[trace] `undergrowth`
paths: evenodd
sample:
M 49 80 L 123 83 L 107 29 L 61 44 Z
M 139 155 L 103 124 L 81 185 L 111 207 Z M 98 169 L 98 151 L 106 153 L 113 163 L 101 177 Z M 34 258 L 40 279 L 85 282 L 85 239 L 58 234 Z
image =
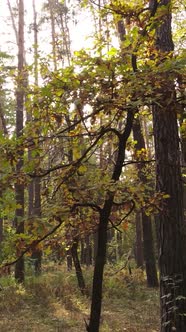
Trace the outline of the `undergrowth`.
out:
M 91 297 L 92 268 L 84 269 L 84 273 L 88 295 L 82 296 L 77 287 L 77 282 L 74 270 L 69 273 L 64 265 L 56 266 L 52 264 L 46 266 L 41 276 L 36 278 L 31 275 L 26 278 L 25 285 L 17 285 L 12 277 L 2 278 L 0 280 L 1 289 L 0 294 L 0 332 L 14 332 L 51 332 L 49 331 L 62 332 L 85 331 L 85 325 L 84 320 L 88 321 Z M 118 271 L 110 266 L 106 266 L 104 280 L 103 306 L 100 332 L 153 332 L 158 331 L 159 310 L 158 305 L 158 290 L 148 289 L 145 284 L 145 278 L 141 270 L 133 270 L 132 275 L 128 274 L 125 270 Z

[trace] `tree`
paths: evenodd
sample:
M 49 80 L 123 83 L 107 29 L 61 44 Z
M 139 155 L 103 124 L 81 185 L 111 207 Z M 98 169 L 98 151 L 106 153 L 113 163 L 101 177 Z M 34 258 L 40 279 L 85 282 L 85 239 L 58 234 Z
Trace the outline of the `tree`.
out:
M 135 256 L 137 268 L 139 268 L 143 269 L 144 265 L 144 258 L 143 247 L 142 234 L 142 230 L 141 215 L 139 211 L 138 213 L 137 211 L 135 220 L 136 228 L 136 235 L 135 252 Z
M 156 39 L 155 44 L 157 51 L 157 63 L 158 75 L 162 74 L 158 91 L 160 95 L 160 101 L 153 106 L 153 116 L 155 145 L 156 165 L 156 175 L 157 191 L 170 195 L 162 203 L 162 211 L 159 215 L 159 231 L 160 253 L 159 261 L 160 271 L 160 292 L 161 314 L 161 332 L 174 330 L 182 332 L 186 330 L 186 258 L 185 251 L 186 240 L 185 225 L 183 211 L 183 185 L 181 175 L 178 128 L 177 117 L 177 105 L 174 78 L 167 69 L 166 64 L 173 56 L 173 45 L 171 27 L 171 0 L 162 0 L 158 6 L 157 15 L 161 15 L 161 21 L 156 29 Z M 150 6 L 157 6 L 156 1 L 152 1 Z
M 28 185 L 28 218 L 30 218 L 31 225 L 34 218 L 38 218 L 38 221 L 41 217 L 41 179 L 37 177 L 35 178 L 30 180 L 29 184 Z M 38 63 L 39 56 L 38 51 L 38 30 L 39 26 L 37 20 L 37 13 L 35 4 L 35 0 L 33 0 L 32 4 L 33 8 L 33 18 L 34 24 L 33 22 L 34 42 L 34 80 L 35 88 L 37 91 L 39 78 L 38 77 L 39 74 Z M 31 259 L 32 258 L 34 262 L 35 271 L 35 274 L 38 275 L 41 273 L 42 250 L 36 246 L 37 247 L 33 247 Z M 33 159 L 32 153 L 33 147 L 30 149 L 28 149 L 28 162 L 32 163 L 34 158 Z M 32 122 L 33 120 L 32 110 L 27 111 L 27 122 Z M 35 157 L 39 159 L 39 153 L 36 147 L 36 153 Z M 39 135 L 39 128 L 38 130 L 38 137 Z
M 144 256 L 146 269 L 147 279 L 147 283 L 149 287 L 157 287 L 158 285 L 158 279 L 157 275 L 156 262 L 154 250 L 154 245 L 152 229 L 152 224 L 151 217 L 150 217 L 146 214 L 144 210 L 142 210 L 142 216 L 143 238 L 143 242 Z M 137 153 L 139 153 L 146 150 L 144 138 L 142 132 L 140 121 L 139 117 L 137 117 L 134 122 L 133 127 L 133 132 L 134 140 L 137 142 L 135 146 L 136 152 Z M 139 163 L 137 165 L 138 174 L 140 181 L 144 184 L 144 188 L 148 185 L 148 181 L 149 182 L 145 173 L 146 169 L 146 167 L 142 162 L 141 164 L 139 159 Z M 147 189 L 144 190 L 147 191 Z
M 55 57 L 54 70 L 51 71 L 51 57 L 41 60 L 38 67 L 35 61 L 35 71 L 39 67 L 43 86 L 30 86 L 26 107 L 31 110 L 33 121 L 27 122 L 23 130 L 23 107 L 24 95 L 23 82 L 24 76 L 23 53 L 23 21 L 21 1 L 19 3 L 21 25 L 18 34 L 19 54 L 17 104 L 17 130 L 16 144 L 13 146 L 16 157 L 17 229 L 17 263 L 21 263 L 24 255 L 57 231 L 56 238 L 63 243 L 64 248 L 72 251 L 78 278 L 81 274 L 77 246 L 81 239 L 97 231 L 95 266 L 93 278 L 92 298 L 90 320 L 87 326 L 87 331 L 99 331 L 102 300 L 102 287 L 108 240 L 108 231 L 115 230 L 124 222 L 137 205 L 137 211 L 143 211 L 143 217 L 147 219 L 146 204 L 157 205 L 144 184 L 147 180 L 145 163 L 152 162 L 147 158 L 134 160 L 133 154 L 135 144 L 130 135 L 133 129 L 135 133 L 137 153 L 146 148 L 140 126 L 137 115 L 143 116 L 144 106 L 149 112 L 153 104 L 154 127 L 157 165 L 157 194 L 160 198 L 158 207 L 161 212 L 160 221 L 160 252 L 162 304 L 162 331 L 175 327 L 184 330 L 184 316 L 177 317 L 177 313 L 185 314 L 184 290 L 185 282 L 178 278 L 182 274 L 185 279 L 184 261 L 181 257 L 184 247 L 181 179 L 179 159 L 177 118 L 175 110 L 177 103 L 174 83 L 176 78 L 176 69 L 180 65 L 167 48 L 161 52 L 167 42 L 170 31 L 170 20 L 165 21 L 167 7 L 155 2 L 144 8 L 144 3 L 113 1 L 108 4 L 98 2 L 99 13 L 106 23 L 101 34 L 101 16 L 95 18 L 100 25 L 93 49 L 76 51 L 70 65 L 59 68 L 59 48 L 55 45 Z M 23 237 L 24 195 L 24 181 L 29 178 L 39 185 L 32 196 L 31 208 L 36 216 L 33 222 L 33 232 L 27 240 L 27 229 Z M 112 30 L 119 18 L 120 26 L 119 33 L 123 36 L 125 28 L 128 32 L 125 38 L 121 38 L 121 48 L 112 47 Z M 52 11 L 55 34 L 59 31 L 57 27 L 58 9 L 66 10 L 60 2 L 50 0 Z M 154 258 L 151 246 L 147 247 L 151 253 L 151 260 L 146 256 L 146 260 L 149 270 L 154 269 Z M 23 162 L 23 151 L 32 151 L 32 158 L 26 167 Z M 150 223 L 145 222 L 150 235 L 144 235 L 144 240 L 152 242 Z M 178 253 L 173 253 L 169 246 L 178 246 Z M 131 163 L 134 167 L 128 176 L 128 168 Z M 23 280 L 23 274 L 16 275 L 19 281 Z M 81 290 L 85 288 L 83 282 L 79 279 Z M 15 179 L 15 171 L 10 174 Z M 53 39 L 55 44 L 57 39 L 55 35 Z M 126 24 L 121 25 L 124 18 Z M 58 225 L 52 226 L 56 220 Z
M 23 134 L 23 123 L 24 101 L 24 81 L 25 77 L 24 72 L 24 4 L 23 0 L 19 0 L 18 7 L 19 18 L 18 35 L 18 70 L 16 98 L 16 134 L 18 142 L 20 142 Z M 21 175 L 23 164 L 23 159 L 24 151 L 21 145 L 18 154 L 18 158 L 16 166 L 17 181 L 15 185 L 15 191 L 16 201 L 17 207 L 15 213 L 15 219 L 16 233 L 20 234 L 24 233 L 24 220 L 23 222 L 24 214 L 24 184 L 23 179 Z M 24 282 L 24 259 L 23 257 L 16 263 L 15 270 L 15 277 L 18 282 Z
M 91 311 L 89 324 L 87 328 L 87 332 L 98 332 L 99 330 L 102 296 L 103 271 L 106 260 L 107 238 L 107 229 L 112 208 L 114 200 L 114 192 L 107 191 L 107 197 L 104 203 L 103 208 L 99 210 L 100 216 L 98 228 L 98 241 L 93 280 L 92 296 Z M 133 110 L 129 110 L 127 116 L 127 120 L 125 130 L 121 133 L 118 132 L 118 145 L 116 163 L 112 175 L 112 180 L 115 184 L 120 178 L 125 158 L 125 149 L 127 141 L 131 132 L 135 112 Z
M 156 261 L 154 251 L 154 244 L 152 232 L 152 226 L 151 217 L 148 216 L 142 208 L 141 216 L 142 218 L 143 240 L 143 246 L 145 262 L 146 271 L 147 279 L 147 283 L 149 287 L 158 287 L 158 281 L 156 265 Z M 137 116 L 133 124 L 133 136 L 136 143 L 135 148 L 137 156 L 141 151 L 145 151 L 146 149 L 145 143 L 140 122 L 139 116 Z M 120 39 L 121 45 L 121 52 L 122 50 L 122 42 L 128 41 L 127 40 L 126 30 L 123 18 L 119 18 L 117 22 L 117 28 Z M 139 178 L 144 187 L 148 184 L 148 180 L 145 174 L 146 167 L 140 162 L 140 157 L 137 164 L 137 169 Z M 123 60 L 125 60 L 125 49 L 123 49 Z M 140 225 L 136 219 L 136 221 L 139 230 Z M 137 68 L 133 67 L 135 73 L 137 70 Z M 138 108 L 138 113 L 140 111 Z M 138 240 L 138 233 L 137 238 Z M 150 197 L 150 192 L 149 195 Z

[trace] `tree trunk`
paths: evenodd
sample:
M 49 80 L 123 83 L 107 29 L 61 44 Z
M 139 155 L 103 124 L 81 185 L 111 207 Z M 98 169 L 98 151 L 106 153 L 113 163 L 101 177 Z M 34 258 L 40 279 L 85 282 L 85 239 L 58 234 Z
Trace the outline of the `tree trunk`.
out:
M 158 285 L 158 279 L 157 275 L 156 262 L 154 250 L 152 228 L 152 224 L 151 219 L 150 217 L 146 215 L 144 211 L 141 213 L 142 219 L 143 239 L 143 243 L 144 255 L 146 271 L 147 279 L 147 283 L 149 287 L 157 287 Z M 133 132 L 134 140 L 137 141 L 135 148 L 136 148 L 136 151 L 140 151 L 141 149 L 145 149 L 145 143 L 141 128 L 139 117 L 137 117 L 134 122 L 133 127 Z M 144 185 L 144 186 L 148 183 L 148 179 L 146 177 L 145 172 L 146 166 L 144 166 L 144 164 L 139 162 L 137 165 L 139 179 Z
M 34 216 L 39 219 L 41 216 L 41 188 L 40 179 L 41 178 L 37 177 L 33 179 L 32 178 L 29 185 L 28 192 L 28 199 L 29 203 L 28 214 L 31 218 L 31 221 Z M 34 23 L 33 27 L 34 33 L 34 81 L 36 88 L 38 85 L 38 34 L 37 13 L 35 4 L 35 0 L 33 0 L 32 3 L 33 7 Z M 40 275 L 41 271 L 41 267 L 42 251 L 40 248 L 36 247 L 33 250 L 31 258 L 33 259 L 35 274 L 36 275 Z M 33 115 L 29 113 L 28 115 L 27 113 L 27 121 L 33 122 Z M 30 162 L 33 158 L 32 155 L 32 151 L 28 150 L 28 159 Z M 37 152 L 36 158 L 40 157 L 39 156 L 39 152 Z M 39 129 L 37 132 L 38 136 L 39 134 Z
M 85 263 L 85 244 L 84 239 L 81 239 L 81 256 L 80 254 L 81 260 L 81 264 L 84 265 Z
M 51 26 L 52 42 L 52 55 L 54 67 L 55 72 L 57 69 L 57 63 L 56 40 L 55 22 L 54 9 L 55 2 L 51 0 L 48 0 L 50 14 Z
M 1 248 L 2 250 L 1 246 L 3 239 L 3 217 L 0 216 L 0 255 L 1 253 Z M 2 198 L 2 193 L 0 190 L 0 198 Z
M 152 228 L 152 222 L 150 217 L 148 216 L 143 212 L 142 211 L 143 240 L 144 254 L 145 264 L 147 279 L 147 285 L 150 287 L 158 287 L 159 283 L 158 284 L 158 279 L 156 266 L 156 262 L 153 243 L 154 244 Z
M 71 249 L 71 253 L 74 264 L 75 269 L 78 282 L 78 285 L 80 289 L 82 294 L 84 295 L 85 293 L 85 283 L 82 271 L 81 266 L 78 255 L 78 240 L 76 239 L 74 239 Z
M 85 240 L 85 246 L 86 244 L 85 253 L 85 263 L 87 267 L 91 265 L 92 263 L 92 249 L 90 241 L 90 236 L 88 235 L 86 235 Z
M 135 252 L 136 262 L 137 268 L 141 268 L 143 269 L 144 262 L 143 247 L 142 233 L 142 229 L 141 216 L 139 212 L 138 213 L 137 211 L 135 220 L 136 228 L 136 248 Z
M 102 297 L 103 273 L 106 260 L 107 238 L 107 229 L 110 215 L 113 204 L 114 196 L 114 192 L 107 192 L 107 198 L 102 209 L 100 209 L 100 217 L 98 227 L 98 238 L 97 253 L 95 261 L 94 274 L 93 278 L 92 297 L 90 319 L 87 329 L 88 332 L 99 332 L 100 318 L 101 313 Z M 126 125 L 123 133 L 118 135 L 119 142 L 118 145 L 118 152 L 117 157 L 112 176 L 112 181 L 117 182 L 120 177 L 125 157 L 125 153 L 126 143 L 131 132 L 134 117 L 134 113 L 131 109 L 127 115 Z
M 67 270 L 70 271 L 72 270 L 72 257 L 70 249 L 69 251 L 68 249 L 66 258 L 67 262 Z
M 85 239 L 82 239 L 81 242 L 81 264 L 85 264 L 86 266 L 90 266 L 92 263 L 92 250 L 91 246 L 90 239 L 89 235 L 85 235 Z
M 23 123 L 24 101 L 24 0 L 19 0 L 19 5 L 18 9 L 19 15 L 18 40 L 18 78 L 16 98 L 17 107 L 16 108 L 16 134 L 19 141 L 23 133 Z M 23 165 L 23 159 L 24 151 L 20 148 L 18 155 L 18 160 L 16 166 L 16 171 L 18 179 L 15 185 L 15 194 L 17 207 L 15 213 L 15 219 L 16 233 L 20 234 L 24 233 L 24 220 L 23 222 L 24 214 L 24 188 L 23 179 L 21 179 L 21 172 Z M 15 279 L 19 282 L 24 282 L 24 259 L 23 257 L 16 263 L 15 270 Z
M 159 230 L 160 252 L 159 264 L 160 266 L 160 293 L 161 315 L 161 332 L 177 331 L 182 332 L 186 331 L 186 253 L 186 238 L 183 208 L 183 188 L 181 175 L 178 128 L 177 121 L 175 93 L 174 83 L 164 74 L 162 81 L 161 92 L 162 94 L 161 107 L 160 102 L 153 107 L 154 136 L 155 140 L 156 172 L 157 191 L 168 194 L 169 198 L 164 199 L 162 203 L 162 212 L 159 216 Z M 173 45 L 171 31 L 171 16 L 170 9 L 171 1 L 165 0 L 160 2 L 160 5 L 167 6 L 167 13 L 165 14 L 161 24 L 157 29 L 157 35 L 156 46 L 159 51 L 161 61 L 163 53 L 168 57 L 168 52 L 173 51 Z
M 97 228 L 96 230 L 93 234 L 93 260 L 95 264 L 97 254 L 98 240 L 98 235 Z

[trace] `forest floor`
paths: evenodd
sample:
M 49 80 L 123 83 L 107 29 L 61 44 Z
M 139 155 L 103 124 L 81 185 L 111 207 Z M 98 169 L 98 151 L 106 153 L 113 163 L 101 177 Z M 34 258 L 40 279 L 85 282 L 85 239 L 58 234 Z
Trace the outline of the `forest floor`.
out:
M 81 332 L 85 331 L 85 323 L 88 319 L 90 303 L 90 294 L 86 296 L 82 296 L 77 288 L 76 276 L 74 272 L 67 272 L 65 266 L 52 267 L 51 265 L 40 277 L 36 278 L 31 276 L 27 278 L 24 286 L 15 284 L 13 277 L 3 278 L 0 279 L 1 290 L 0 293 L 0 332 Z M 106 266 L 105 276 L 102 315 L 100 332 L 154 332 L 159 331 L 159 297 L 158 290 L 152 289 L 148 289 L 145 284 L 143 273 L 138 270 L 133 270 L 132 276 L 129 276 L 125 270 L 117 272 L 115 268 Z M 84 272 L 87 285 L 88 293 L 90 293 L 92 269 L 85 269 Z

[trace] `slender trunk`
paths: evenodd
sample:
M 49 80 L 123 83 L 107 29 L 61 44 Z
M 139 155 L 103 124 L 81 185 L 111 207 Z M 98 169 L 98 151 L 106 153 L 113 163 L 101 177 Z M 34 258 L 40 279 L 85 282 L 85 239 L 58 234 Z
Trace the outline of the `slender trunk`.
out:
M 97 254 L 98 240 L 98 234 L 97 229 L 93 234 L 93 258 L 94 264 L 96 259 Z
M 146 215 L 144 211 L 142 211 L 142 221 L 143 237 L 143 241 L 144 255 L 146 271 L 147 279 L 147 283 L 149 287 L 157 287 L 158 285 L 158 279 L 157 275 L 156 262 L 154 250 L 154 243 L 152 231 L 152 224 L 151 219 L 150 217 Z M 145 149 L 145 143 L 141 128 L 139 117 L 135 119 L 135 121 L 133 125 L 133 132 L 134 140 L 137 141 L 135 148 L 136 148 L 136 151 L 140 151 L 141 149 Z M 145 186 L 148 182 L 148 180 L 145 174 L 146 165 L 139 163 L 137 165 L 139 179 L 144 185 Z
M 84 265 L 85 263 L 85 246 L 84 239 L 81 239 L 81 264 Z
M 138 268 L 142 268 L 143 270 L 144 260 L 143 250 L 142 233 L 142 229 L 141 216 L 139 212 L 138 213 L 137 211 L 135 220 L 136 228 L 136 254 L 135 252 L 136 259 L 136 263 Z
M 31 218 L 31 224 L 32 222 L 32 218 L 34 215 L 37 219 L 41 217 L 41 189 L 40 178 L 35 177 L 37 178 L 31 179 L 31 180 L 30 184 L 29 182 L 28 193 L 28 214 Z M 34 81 L 36 88 L 38 85 L 38 34 L 37 13 L 35 4 L 35 0 L 32 1 L 34 20 L 33 30 L 34 32 Z M 41 267 L 42 251 L 40 248 L 36 247 L 34 249 L 33 247 L 32 257 L 34 265 L 35 275 L 40 275 L 41 271 Z M 28 161 L 33 161 L 32 150 L 28 150 Z M 27 113 L 27 121 L 33 122 L 33 117 L 32 113 Z M 36 158 L 40 157 L 39 156 L 39 153 L 37 152 Z M 37 132 L 38 136 L 39 134 L 39 129 Z M 32 229 L 32 224 L 31 227 Z
M 92 249 L 90 241 L 90 236 L 88 235 L 86 235 L 85 240 L 85 262 L 86 266 L 90 266 L 92 263 Z
M 8 134 L 7 126 L 6 124 L 6 120 L 4 114 L 3 108 L 3 104 L 0 100 L 0 119 L 1 125 L 0 125 L 2 133 L 3 131 L 4 136 L 7 136 Z
M 1 101 L 0 102 L 0 128 L 1 134 L 2 132 L 4 136 L 7 136 L 8 135 L 8 131 L 7 129 L 5 117 L 4 118 L 3 105 Z M 3 240 L 3 221 L 4 221 L 2 216 L 0 214 L 0 254 L 1 252 L 1 244 Z M 3 195 L 3 190 L 0 190 L 0 199 L 2 199 Z
M 52 0 L 48 0 L 49 7 L 50 13 L 51 24 L 52 40 L 52 53 L 54 68 L 55 72 L 57 69 L 57 62 L 56 41 L 56 37 L 55 24 L 54 9 L 54 5 L 55 5 L 53 1 Z
M 158 279 L 156 265 L 156 261 L 155 257 L 154 246 L 153 247 L 154 242 L 152 228 L 152 222 L 150 217 L 148 216 L 143 212 L 142 211 L 143 240 L 144 254 L 145 264 L 147 279 L 147 285 L 150 287 L 158 287 L 159 283 L 158 284 Z
M 12 8 L 10 1 L 11 0 L 7 0 L 7 4 L 9 9 L 10 14 L 13 28 L 15 34 L 16 40 L 16 42 L 17 46 L 19 42 L 18 39 L 19 39 L 18 35 L 18 31 L 17 29 L 15 20 Z
M 122 235 L 124 234 L 118 231 L 116 231 L 116 237 L 117 245 L 117 249 L 118 259 L 117 257 L 116 264 L 121 258 L 123 253 L 122 248 L 123 250 L 123 238 Z
M 88 332 L 99 332 L 100 318 L 101 313 L 102 297 L 103 273 L 106 260 L 107 238 L 107 229 L 109 221 L 109 218 L 113 204 L 114 197 L 114 193 L 108 192 L 107 199 L 106 199 L 103 207 L 100 211 L 100 218 L 98 226 L 98 240 L 97 253 L 95 261 L 94 274 L 93 278 L 92 297 L 90 319 L 87 329 Z M 134 115 L 134 111 L 130 110 L 127 115 L 126 125 L 123 133 L 119 135 L 118 153 L 112 176 L 112 181 L 117 182 L 120 177 L 125 157 L 125 153 L 126 143 L 131 132 L 132 128 L 133 121 Z
M 78 282 L 78 285 L 82 294 L 84 295 L 85 293 L 85 283 L 82 271 L 81 266 L 78 255 L 78 240 L 76 239 L 74 239 L 71 249 L 71 253 L 74 264 L 75 270 L 76 270 L 76 274 Z
M 71 61 L 71 51 L 70 32 L 68 26 L 68 9 L 64 11 L 66 12 L 61 12 L 60 15 L 60 22 L 62 33 L 63 44 L 62 45 L 62 64 L 64 67 L 64 53 L 67 59 L 67 64 L 70 65 Z M 64 1 L 64 6 L 66 6 L 66 1 Z
M 16 108 L 16 133 L 18 140 L 22 137 L 23 131 L 23 122 L 24 100 L 24 41 L 24 0 L 19 0 L 19 16 L 18 39 L 18 78 L 16 98 L 17 107 Z M 23 160 L 24 150 L 20 149 L 18 153 L 18 160 L 16 166 L 16 171 L 18 179 L 15 185 L 15 194 L 17 207 L 15 213 L 15 219 L 16 233 L 20 234 L 24 233 L 24 220 L 23 222 L 24 214 L 24 185 L 21 180 L 21 172 L 23 165 Z M 19 282 L 24 282 L 24 258 L 22 258 L 16 263 L 15 270 L 15 279 Z
M 35 178 L 34 181 L 34 204 L 33 208 L 34 214 L 37 218 L 40 218 L 41 216 L 41 187 L 40 178 Z M 33 252 L 32 257 L 34 260 L 35 273 L 36 275 L 40 275 L 41 273 L 42 255 L 42 249 L 38 247 L 35 247 Z
M 70 249 L 69 251 L 68 249 L 66 258 L 67 260 L 67 270 L 70 271 L 72 270 L 72 257 Z
M 183 188 L 180 163 L 179 140 L 176 109 L 175 90 L 174 83 L 165 73 L 162 77 L 161 90 L 162 100 L 153 106 L 153 117 L 155 145 L 156 167 L 156 175 L 157 191 L 168 194 L 170 198 L 164 199 L 162 206 L 162 212 L 159 216 L 159 228 L 160 256 L 159 260 L 160 270 L 160 293 L 161 315 L 161 332 L 170 332 L 174 330 L 181 332 L 186 331 L 186 254 L 186 233 L 183 209 Z M 157 28 L 156 35 L 157 33 L 156 46 L 159 52 L 160 62 L 163 55 L 169 56 L 169 52 L 173 51 L 173 46 L 171 30 L 171 14 L 170 10 L 171 0 L 163 0 L 159 3 L 168 9 L 162 20 L 162 24 Z
M 3 240 L 3 217 L 0 216 L 0 254 L 1 252 L 1 244 Z M 2 193 L 0 190 L 0 198 L 2 198 Z
M 92 263 L 92 250 L 91 246 L 90 239 L 89 235 L 86 235 L 84 240 L 83 238 L 81 241 L 81 264 L 85 264 L 86 266 L 90 266 Z

